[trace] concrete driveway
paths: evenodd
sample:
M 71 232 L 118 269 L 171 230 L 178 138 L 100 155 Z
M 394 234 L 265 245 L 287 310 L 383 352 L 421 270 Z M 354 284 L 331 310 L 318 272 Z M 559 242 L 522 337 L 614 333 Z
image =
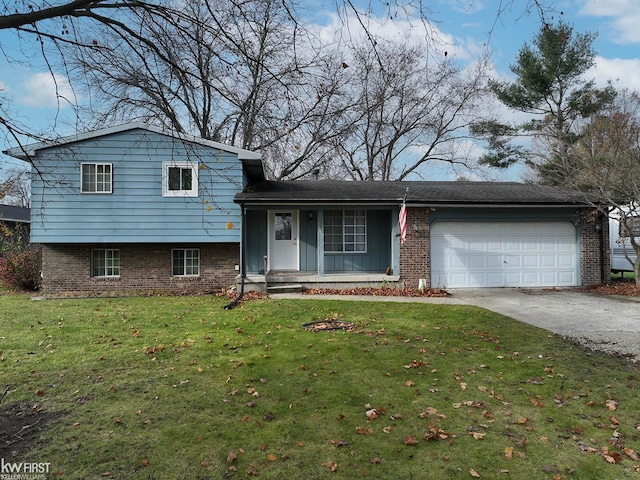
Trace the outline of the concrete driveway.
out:
M 592 348 L 620 354 L 631 355 L 636 360 L 640 360 L 640 297 L 607 296 L 595 295 L 572 289 L 559 290 L 547 289 L 457 289 L 450 291 L 453 302 L 478 306 L 576 340 Z

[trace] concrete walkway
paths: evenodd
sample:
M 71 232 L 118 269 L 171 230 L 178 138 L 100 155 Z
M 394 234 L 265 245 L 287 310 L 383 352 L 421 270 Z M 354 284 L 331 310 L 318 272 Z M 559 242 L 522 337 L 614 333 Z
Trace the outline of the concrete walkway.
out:
M 498 289 L 456 289 L 450 291 L 452 297 L 395 297 L 285 294 L 272 295 L 272 298 L 310 298 L 361 301 L 412 302 L 440 304 L 475 305 L 575 340 L 592 348 L 614 353 L 633 356 L 635 360 L 640 360 L 640 297 L 605 296 L 589 294 L 575 289 L 522 289 L 500 288 Z

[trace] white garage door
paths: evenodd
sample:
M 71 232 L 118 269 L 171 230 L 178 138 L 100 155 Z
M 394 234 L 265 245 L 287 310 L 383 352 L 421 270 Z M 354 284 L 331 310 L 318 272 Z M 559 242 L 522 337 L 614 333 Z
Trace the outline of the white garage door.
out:
M 449 288 L 480 287 L 525 287 L 578 286 L 578 247 L 575 227 L 570 222 L 435 222 L 431 228 L 431 285 Z

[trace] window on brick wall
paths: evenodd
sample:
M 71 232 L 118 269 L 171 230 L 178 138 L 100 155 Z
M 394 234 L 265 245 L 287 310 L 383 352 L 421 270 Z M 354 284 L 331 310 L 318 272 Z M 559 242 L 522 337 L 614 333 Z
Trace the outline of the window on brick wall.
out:
M 91 251 L 91 277 L 120 277 L 120 253 L 118 249 L 97 249 Z
M 172 276 L 199 276 L 199 249 L 172 249 Z

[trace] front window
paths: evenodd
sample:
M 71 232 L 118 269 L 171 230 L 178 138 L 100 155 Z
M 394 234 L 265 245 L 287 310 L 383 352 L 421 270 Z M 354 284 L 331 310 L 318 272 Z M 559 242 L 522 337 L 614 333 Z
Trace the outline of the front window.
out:
M 324 211 L 324 248 L 326 252 L 352 252 L 363 253 L 367 251 L 366 234 L 366 210 L 345 210 L 343 211 Z
M 81 166 L 81 193 L 112 193 L 112 164 L 84 163 Z
M 199 276 L 199 249 L 174 249 L 172 252 L 172 276 Z
M 91 277 L 119 277 L 120 273 L 120 253 L 118 249 L 100 249 L 98 250 L 92 250 L 91 255 Z
M 198 196 L 198 173 L 197 166 L 189 162 L 180 163 L 172 162 L 163 162 L 163 196 L 170 196 L 193 197 Z

